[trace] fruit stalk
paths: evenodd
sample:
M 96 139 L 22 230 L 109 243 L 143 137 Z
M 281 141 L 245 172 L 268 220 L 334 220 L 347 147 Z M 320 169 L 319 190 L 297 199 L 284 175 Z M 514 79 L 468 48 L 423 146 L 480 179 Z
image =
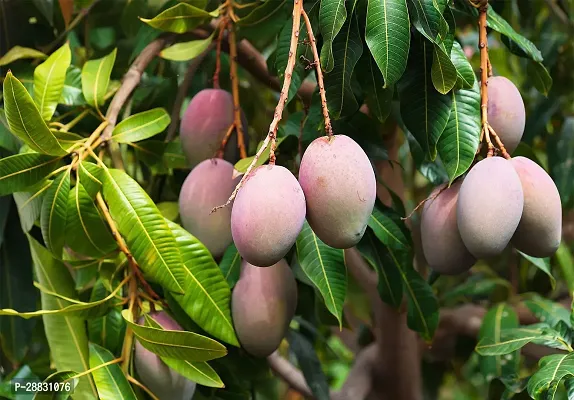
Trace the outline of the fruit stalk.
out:
M 313 66 L 314 64 L 317 74 L 317 78 L 319 90 L 322 106 L 322 111 L 325 125 L 325 129 L 329 137 L 332 137 L 333 133 L 327 104 L 326 95 L 322 72 L 320 63 L 320 59 L 318 51 L 316 45 L 316 41 L 312 29 L 311 23 L 307 14 L 303 8 L 301 13 L 305 22 L 306 26 L 310 44 L 312 48 L 314 59 Z
M 213 87 L 216 89 L 220 89 L 219 78 L 220 71 L 221 67 L 221 56 L 222 44 L 223 38 L 228 21 L 224 16 L 219 25 L 219 32 L 217 40 L 216 53 L 216 64 L 212 80 L 213 80 Z
M 241 159 L 246 158 L 247 156 L 245 147 L 243 126 L 242 123 L 240 102 L 239 95 L 239 79 L 237 71 L 237 49 L 235 27 L 231 23 L 228 36 L 230 51 L 230 78 L 232 86 L 232 91 L 234 107 L 234 124 L 237 135 L 237 141 Z
M 281 91 L 279 100 L 274 113 L 274 118 L 271 123 L 269 129 L 268 134 L 265 139 L 242 178 L 225 204 L 215 207 L 211 211 L 211 213 L 216 212 L 217 210 L 228 206 L 234 199 L 258 161 L 262 154 L 271 143 L 269 165 L 275 165 L 275 144 L 278 125 L 281 119 L 284 107 L 287 101 L 291 79 L 295 65 L 301 16 L 303 8 L 303 0 L 294 0 L 293 17 L 293 26 L 291 38 L 288 63 L 285 70 L 283 86 Z

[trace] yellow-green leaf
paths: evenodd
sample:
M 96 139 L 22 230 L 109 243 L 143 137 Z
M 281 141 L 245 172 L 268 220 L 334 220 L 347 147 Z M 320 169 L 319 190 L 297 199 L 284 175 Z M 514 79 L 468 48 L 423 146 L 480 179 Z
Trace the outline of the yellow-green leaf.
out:
M 44 120 L 49 121 L 52 117 L 55 111 L 63 89 L 66 77 L 66 73 L 71 61 L 71 51 L 68 41 L 63 46 L 50 55 L 46 61 L 36 67 L 34 71 L 34 100 Z
M 0 159 L 0 195 L 4 195 L 25 190 L 27 188 L 37 183 L 53 171 L 59 164 L 60 158 L 43 154 L 35 153 L 26 153 L 15 155 Z
M 114 129 L 112 134 L 115 141 L 119 143 L 128 143 L 135 142 L 147 139 L 163 131 L 169 124 L 171 120 L 170 116 L 164 108 L 155 108 L 150 110 L 132 115 L 119 123 Z
M 70 189 L 70 169 L 66 169 L 59 174 L 54 180 L 51 186 L 47 190 L 46 194 L 43 200 L 40 219 L 43 238 L 48 247 L 57 258 L 61 256 L 63 247 L 65 242 L 65 232 L 68 209 L 68 196 Z
M 110 351 L 94 343 L 89 343 L 89 354 L 90 368 L 95 369 L 92 373 L 97 389 L 100 400 L 136 400 L 137 398 L 125 374 L 121 368 L 119 363 L 110 364 L 105 366 L 101 365 L 114 361 L 115 358 Z
M 215 34 L 215 30 L 208 38 L 201 40 L 197 40 L 186 42 L 177 43 L 173 45 L 166 48 L 160 52 L 160 56 L 165 59 L 175 61 L 188 61 L 198 56 L 207 49 L 213 40 Z
M 117 48 L 107 55 L 99 59 L 87 61 L 83 66 L 81 75 L 82 81 L 82 90 L 87 103 L 97 109 L 103 104 L 110 80 L 110 75 L 116 59 Z
M 38 59 L 43 59 L 47 57 L 45 54 L 37 50 L 30 48 L 18 46 L 14 46 L 3 56 L 0 59 L 0 66 L 4 66 L 20 59 L 25 59 L 29 58 Z
M 139 18 L 144 22 L 157 29 L 164 31 L 176 33 L 184 33 L 192 30 L 213 15 L 206 11 L 186 3 L 180 3 L 164 11 L 152 19 Z

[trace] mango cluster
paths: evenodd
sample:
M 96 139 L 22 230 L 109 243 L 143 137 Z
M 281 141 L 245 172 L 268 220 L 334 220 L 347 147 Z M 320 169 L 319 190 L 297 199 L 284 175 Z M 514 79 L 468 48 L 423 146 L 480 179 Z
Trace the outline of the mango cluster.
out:
M 442 274 L 456 274 L 469 270 L 478 259 L 487 259 L 497 256 L 509 245 L 533 257 L 549 257 L 556 251 L 561 241 L 562 213 L 560 196 L 556 186 L 544 169 L 530 159 L 519 156 L 507 160 L 501 157 L 485 158 L 474 165 L 463 179 L 455 182 L 449 187 L 443 185 L 435 189 L 424 206 L 421 221 L 421 236 L 424 255 L 430 267 Z M 500 137 L 509 152 L 514 151 L 521 139 L 524 129 L 525 114 L 523 101 L 516 87 L 506 78 L 496 77 L 489 79 L 488 121 Z

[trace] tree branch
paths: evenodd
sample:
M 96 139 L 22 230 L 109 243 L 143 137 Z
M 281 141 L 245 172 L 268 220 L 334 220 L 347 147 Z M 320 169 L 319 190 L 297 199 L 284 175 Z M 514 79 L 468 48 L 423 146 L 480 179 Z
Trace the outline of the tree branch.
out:
M 276 350 L 274 353 L 267 357 L 268 364 L 275 375 L 280 378 L 290 386 L 290 387 L 308 398 L 314 398 L 311 390 L 307 384 L 303 374 L 292 364 L 287 360 L 281 356 Z

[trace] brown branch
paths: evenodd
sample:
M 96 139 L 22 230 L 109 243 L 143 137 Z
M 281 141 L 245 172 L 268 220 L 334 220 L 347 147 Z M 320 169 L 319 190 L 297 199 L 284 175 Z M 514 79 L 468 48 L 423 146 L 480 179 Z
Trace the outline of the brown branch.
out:
M 221 20 L 218 27 L 219 33 L 217 38 L 216 53 L 216 64 L 212 80 L 213 82 L 213 87 L 216 89 L 220 89 L 219 76 L 221 68 L 221 54 L 222 44 L 224 36 L 228 22 L 228 19 L 224 17 Z
M 62 33 L 48 45 L 45 51 L 47 53 L 51 52 L 64 38 L 68 34 L 87 16 L 92 9 L 100 0 L 94 0 L 93 2 L 81 10 L 80 10 L 78 14 L 71 22 Z
M 165 142 L 169 142 L 174 139 L 179 127 L 181 107 L 194 77 L 195 73 L 209 52 L 212 51 L 215 45 L 212 43 L 209 47 L 191 61 L 187 69 L 183 80 L 178 90 L 171 114 L 171 121 L 167 131 Z
M 302 373 L 291 363 L 276 352 L 267 357 L 267 359 L 269 366 L 275 375 L 282 379 L 285 382 L 293 389 L 308 398 L 314 398 L 313 394 L 306 381 Z
M 325 86 L 323 80 L 322 69 L 320 63 L 320 59 L 316 44 L 316 41 L 312 30 L 312 26 L 308 16 L 304 9 L 302 9 L 301 13 L 306 25 L 307 30 L 307 34 L 311 45 L 314 57 L 314 65 L 316 70 L 318 83 L 322 106 L 322 111 L 325 125 L 325 129 L 329 137 L 333 136 L 332 126 L 330 120 L 326 97 Z
M 230 51 L 230 78 L 232 86 L 232 92 L 234 108 L 234 124 L 237 135 L 237 144 L 239 149 L 240 155 L 242 159 L 247 157 L 244 138 L 244 133 L 241 115 L 241 109 L 239 95 L 239 76 L 237 70 L 237 47 L 235 29 L 234 25 L 231 25 L 228 36 Z
M 332 393 L 331 400 L 361 400 L 366 399 L 371 392 L 373 383 L 373 372 L 377 363 L 379 363 L 378 357 L 379 353 L 379 349 L 377 343 L 372 343 L 366 347 L 358 354 L 352 367 L 344 383 L 339 391 Z
M 119 113 L 133 91 L 137 86 L 141 80 L 142 74 L 147 66 L 157 55 L 161 50 L 173 40 L 174 35 L 167 35 L 158 38 L 146 46 L 132 64 L 124 76 L 120 87 L 114 96 L 107 110 L 106 117 L 109 123 L 103 133 L 102 138 L 105 141 L 109 141 L 109 148 L 113 163 L 118 168 L 123 169 L 123 161 L 119 152 L 119 148 L 118 144 L 111 140 L 113 130 L 116 124 Z
M 223 158 L 224 156 L 225 148 L 229 139 L 235 128 L 235 123 L 232 123 L 229 127 L 224 137 L 221 142 L 220 148 L 218 150 L 215 155 L 216 158 Z

